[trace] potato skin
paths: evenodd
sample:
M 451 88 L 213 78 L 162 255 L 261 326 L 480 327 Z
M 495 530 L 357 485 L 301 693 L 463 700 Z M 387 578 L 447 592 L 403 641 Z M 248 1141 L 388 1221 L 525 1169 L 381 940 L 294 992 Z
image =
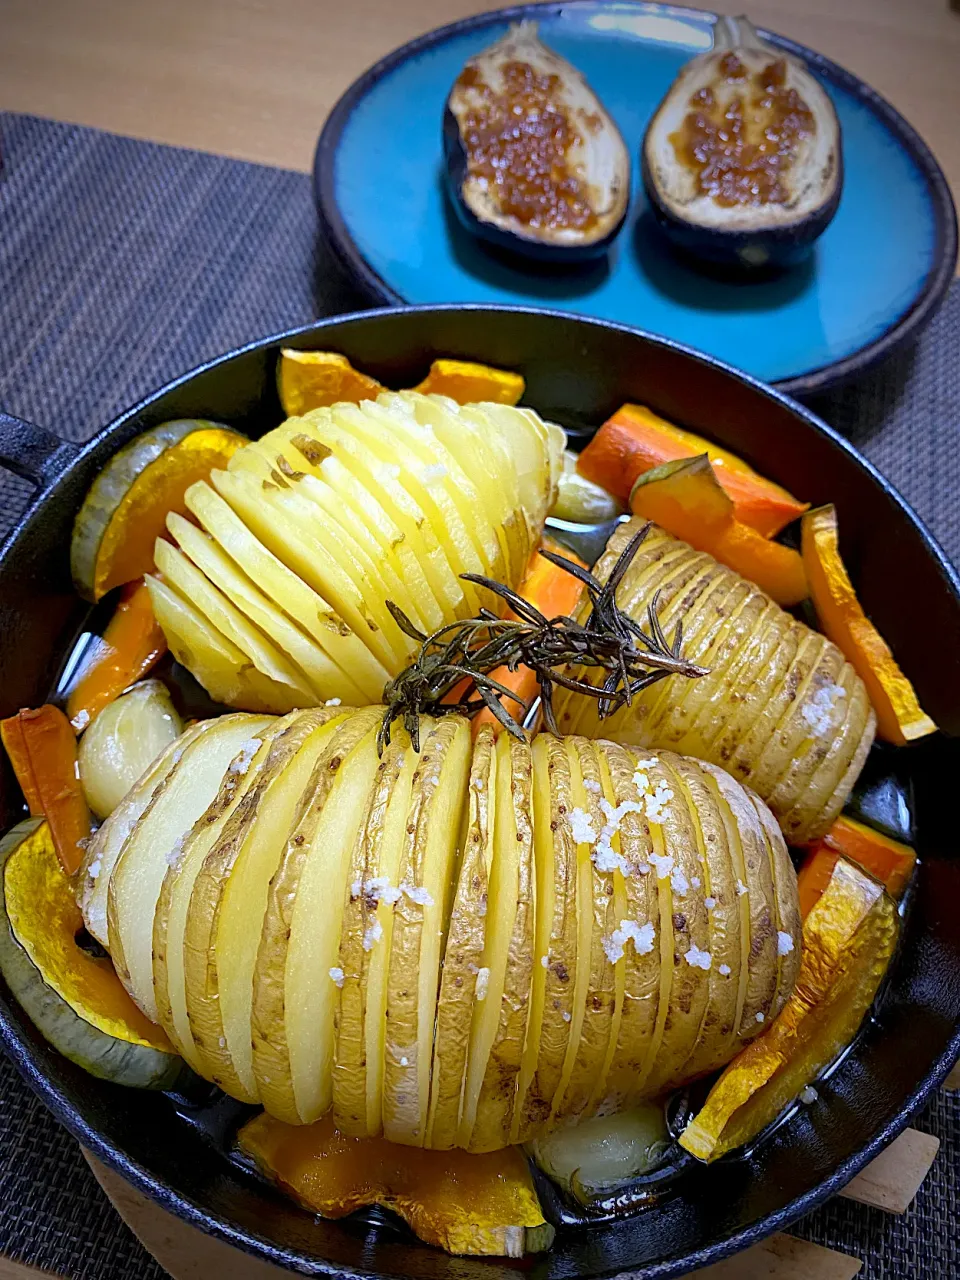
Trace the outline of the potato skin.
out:
M 801 844 L 823 835 L 840 812 L 864 764 L 875 735 L 876 719 L 863 682 L 835 645 L 786 613 L 755 585 L 652 525 L 619 589 L 617 602 L 632 616 L 645 625 L 647 609 L 659 590 L 658 614 L 668 636 L 682 618 L 684 656 L 708 668 L 710 674 L 693 681 L 674 675 L 642 692 L 632 703 L 601 722 L 593 699 L 559 689 L 554 701 L 560 731 L 609 738 L 637 748 L 662 747 L 714 763 L 757 793 L 768 804 L 789 843 Z M 627 542 L 645 522 L 636 517 L 618 527 L 596 567 L 596 576 L 604 582 Z
M 425 722 L 421 755 L 400 742 L 378 762 L 371 742 L 382 709 L 338 709 L 319 743 L 308 731 L 325 714 L 307 710 L 268 724 L 290 739 L 290 751 L 272 750 L 256 781 L 266 788 L 295 773 L 297 790 L 283 800 L 289 819 L 269 828 L 278 864 L 267 892 L 251 984 L 250 1030 L 257 1092 L 267 1112 L 291 1124 L 306 1123 L 332 1100 L 335 1120 L 356 1136 L 386 1135 L 409 1145 L 488 1151 L 540 1136 L 558 1125 L 627 1108 L 723 1065 L 783 1007 L 795 984 L 801 937 L 796 877 L 780 830 L 764 803 L 718 766 L 667 751 L 642 751 L 601 739 L 539 735 L 531 745 L 484 729 L 472 744 L 466 722 L 453 716 Z M 212 846 L 202 871 L 227 891 L 238 859 L 218 856 L 235 835 L 232 812 L 213 802 L 192 829 Z M 391 842 L 414 856 L 424 837 L 451 846 L 426 889 L 401 855 L 386 857 L 369 842 L 378 815 L 387 815 Z M 300 921 L 316 921 L 323 961 L 301 970 L 292 963 Z M 384 991 L 382 1044 L 368 1018 L 376 963 Z M 248 1096 L 202 1052 L 197 1067 L 241 1098 Z M 435 911 L 412 947 L 404 932 L 412 908 Z M 440 969 L 432 996 L 421 981 L 426 943 Z M 124 845 L 124 861 L 134 874 L 142 850 L 135 824 Z M 185 982 L 187 1018 L 200 1030 L 195 983 Z M 196 941 L 205 931 L 187 915 L 185 938 Z M 223 766 L 222 790 L 232 779 L 230 761 Z

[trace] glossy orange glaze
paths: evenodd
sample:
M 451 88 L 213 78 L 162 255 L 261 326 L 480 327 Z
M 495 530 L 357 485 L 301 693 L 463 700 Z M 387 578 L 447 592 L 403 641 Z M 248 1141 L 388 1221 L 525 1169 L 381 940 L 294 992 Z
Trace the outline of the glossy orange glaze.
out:
M 482 101 L 460 123 L 470 176 L 483 180 L 495 195 L 501 212 L 532 228 L 590 230 L 598 220 L 591 203 L 588 188 L 570 168 L 569 153 L 581 138 L 558 94 L 560 76 L 540 73 L 527 62 L 511 61 L 502 67 L 503 89 L 497 94 L 474 66 L 467 65 L 459 78 L 458 87 L 472 90 Z M 603 126 L 600 117 L 591 117 L 584 122 L 591 130 Z
M 779 58 L 751 76 L 739 58 L 731 50 L 719 62 L 719 76 L 724 84 L 743 86 L 731 97 L 707 85 L 690 97 L 690 111 L 671 138 L 678 160 L 696 174 L 700 193 L 712 197 L 720 206 L 759 205 L 785 202 L 791 193 L 783 178 L 795 158 L 800 141 L 816 132 L 816 121 L 808 105 L 795 89 L 786 86 L 786 62 Z

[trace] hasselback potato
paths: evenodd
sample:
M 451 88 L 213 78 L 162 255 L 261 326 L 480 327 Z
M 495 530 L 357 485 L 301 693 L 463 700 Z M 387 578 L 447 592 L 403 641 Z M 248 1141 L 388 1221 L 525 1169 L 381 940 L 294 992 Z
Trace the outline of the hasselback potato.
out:
M 426 632 L 503 602 L 461 575 L 473 573 L 515 586 L 519 584 L 556 494 L 565 439 L 562 431 L 532 411 L 500 404 L 459 405 L 445 397 L 407 392 L 309 411 L 235 451 L 225 467 L 187 489 L 184 502 L 195 523 L 172 511 L 167 519 L 167 538 L 157 538 L 154 557 L 158 574 L 147 578 L 155 614 L 175 655 L 218 702 L 241 710 L 279 712 L 319 705 L 332 698 L 356 705 L 378 701 L 388 680 L 406 666 L 417 647 L 387 607 L 391 601 Z
M 311 1122 L 331 1109 L 339 1131 L 420 1146 L 488 1151 L 539 1136 L 562 1122 L 620 1109 L 724 1064 L 779 1011 L 795 984 L 800 939 L 796 880 L 780 831 L 764 804 L 720 768 L 668 752 L 642 753 L 604 741 L 541 735 L 526 743 L 483 727 L 474 739 L 464 717 L 422 718 L 420 753 L 397 723 L 381 758 L 376 747 L 382 708 L 304 710 L 279 718 L 234 714 L 192 729 L 162 757 L 102 827 L 88 850 L 81 880 L 87 928 L 107 942 L 124 985 L 195 1069 L 234 1096 L 291 1123 Z
M 596 700 L 562 689 L 554 697 L 561 731 L 610 738 L 639 748 L 660 747 L 691 754 L 722 767 L 764 799 L 791 843 L 803 843 L 824 834 L 841 810 L 863 766 L 875 734 L 876 720 L 864 683 L 834 644 L 784 611 L 755 585 L 653 525 L 616 591 L 619 606 L 645 626 L 648 608 L 659 594 L 658 618 L 670 636 L 678 620 L 683 622 L 683 656 L 710 669 L 708 676 L 686 682 L 674 675 L 646 689 L 628 705 L 601 722 Z M 644 523 L 636 518 L 620 526 L 594 570 L 603 582 L 629 539 Z

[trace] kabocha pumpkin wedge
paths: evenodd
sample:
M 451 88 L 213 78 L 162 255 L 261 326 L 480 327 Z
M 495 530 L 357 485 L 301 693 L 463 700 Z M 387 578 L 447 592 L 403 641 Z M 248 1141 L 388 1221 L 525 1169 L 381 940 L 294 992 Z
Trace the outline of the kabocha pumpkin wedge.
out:
M 458 1152 L 415 1151 L 378 1139 L 355 1139 L 339 1134 L 327 1118 L 307 1127 L 289 1127 L 263 1114 L 246 1124 L 237 1137 L 241 1151 L 253 1158 L 259 1170 L 312 1212 L 335 1219 L 375 1203 L 399 1213 L 419 1238 L 455 1254 L 519 1257 L 549 1249 L 555 1229 L 545 1221 L 525 1158 L 516 1148 L 479 1156 Z
M 63 1055 L 99 1078 L 135 1087 L 163 1089 L 173 1087 L 184 1066 L 161 1030 L 146 1019 L 124 990 L 107 956 L 94 954 L 77 944 L 84 923 L 68 880 L 61 868 L 48 825 L 39 818 L 22 821 L 0 840 L 0 972 L 9 988 L 41 1033 Z
M 377 398 L 384 388 L 377 380 L 356 369 L 348 358 L 339 353 L 319 351 L 302 351 L 286 348 L 281 351 L 277 367 L 277 387 L 284 413 L 294 418 L 317 408 L 329 407 L 341 402 L 356 403 Z M 487 402 L 514 405 L 522 398 L 525 384 L 521 374 L 473 362 L 442 358 L 433 361 L 426 377 L 412 390 L 420 394 L 446 396 L 460 404 Z
M 660 622 L 668 635 L 682 619 L 683 656 L 709 670 L 697 680 L 685 681 L 668 676 L 601 721 L 596 699 L 562 688 L 554 698 L 560 731 L 607 737 L 638 747 L 667 747 L 711 761 L 754 789 L 770 806 L 789 841 L 799 843 L 822 836 L 840 812 L 863 765 L 874 737 L 875 719 L 864 683 L 834 645 L 787 614 L 751 583 L 653 525 L 619 584 L 616 595 L 619 606 L 642 626 L 656 598 Z M 593 572 L 602 583 L 643 523 L 637 517 L 619 527 Z M 587 602 L 577 615 L 582 621 L 591 608 Z
M 802 961 L 796 987 L 779 1016 L 762 1037 L 743 1050 L 726 1069 L 711 1090 L 706 1101 L 680 1137 L 680 1144 L 701 1160 L 710 1161 L 755 1139 L 852 1041 L 870 1007 L 889 964 L 898 936 L 897 908 L 878 883 L 842 857 L 834 861 L 829 880 L 804 920 Z
M 937 726 L 921 707 L 912 684 L 899 667 L 888 645 L 864 612 L 857 598 L 840 554 L 838 521 L 835 508 L 831 503 L 806 514 L 802 523 L 803 557 L 819 622 L 825 633 L 843 652 L 865 682 L 877 716 L 879 736 L 900 746 L 937 731 Z
M 97 601 L 115 587 L 139 579 L 153 568 L 154 541 L 162 533 L 169 510 L 183 511 L 184 492 L 194 482 L 208 476 L 211 470 L 225 465 L 230 456 L 248 442 L 244 436 L 220 424 L 202 420 L 184 419 L 164 423 L 140 435 L 110 459 L 91 487 L 76 518 L 71 543 L 71 568 L 76 589 L 85 599 Z
M 810 846 L 802 865 L 800 879 L 802 913 L 806 915 L 829 883 L 836 862 L 842 857 L 855 863 L 879 881 L 895 901 L 902 897 L 916 865 L 916 853 L 914 849 L 846 815 L 841 815 L 822 838 Z

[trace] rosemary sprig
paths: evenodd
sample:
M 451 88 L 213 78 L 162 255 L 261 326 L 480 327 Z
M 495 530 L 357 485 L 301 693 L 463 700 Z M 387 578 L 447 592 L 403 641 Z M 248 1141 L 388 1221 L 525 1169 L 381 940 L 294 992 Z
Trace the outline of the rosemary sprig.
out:
M 415 749 L 419 751 L 419 716 L 457 713 L 469 716 L 487 706 L 509 733 L 523 740 L 522 726 L 497 697 L 501 694 L 521 704 L 524 716 L 530 708 L 488 673 L 504 665 L 511 671 L 524 664 L 537 673 L 545 722 L 549 732 L 559 733 L 551 700 L 555 685 L 598 699 L 601 720 L 630 702 L 637 693 L 673 673 L 696 679 L 708 672 L 681 656 L 682 624 L 678 622 L 671 642 L 664 633 L 658 615 L 659 591 L 648 606 L 646 630 L 619 608 L 614 595 L 648 530 L 649 523 L 636 533 L 622 552 L 605 584 L 567 558 L 542 549 L 540 554 L 583 582 L 593 608 L 583 624 L 563 615 L 550 619 L 510 588 L 480 575 L 464 574 L 464 578 L 500 596 L 517 617 L 505 620 L 484 608 L 476 618 L 451 623 L 426 636 L 391 600 L 386 605 L 402 631 L 420 644 L 419 653 L 412 663 L 384 688 L 386 709 L 378 736 L 379 752 L 390 742 L 392 722 L 402 717 Z M 568 674 L 572 667 L 594 667 L 606 674 L 598 685 Z M 444 701 L 462 684 L 461 697 Z

